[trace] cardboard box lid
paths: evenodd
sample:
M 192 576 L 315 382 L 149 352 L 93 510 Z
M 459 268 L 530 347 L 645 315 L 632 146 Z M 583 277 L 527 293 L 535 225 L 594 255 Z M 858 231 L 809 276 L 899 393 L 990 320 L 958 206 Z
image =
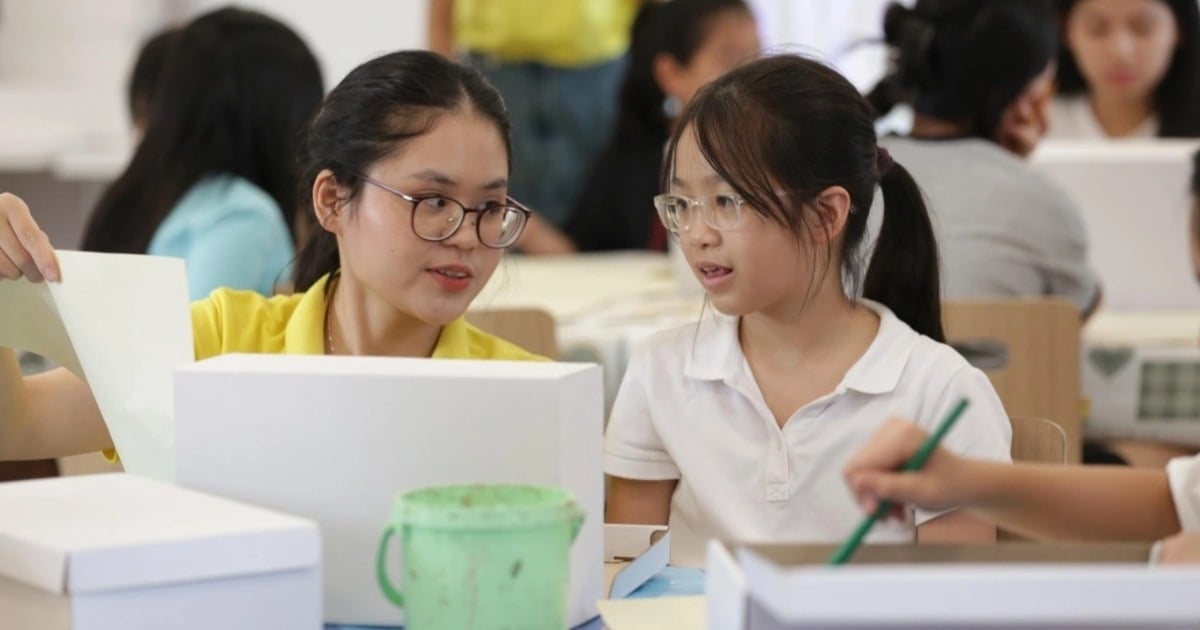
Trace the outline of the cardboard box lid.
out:
M 494 379 L 499 375 L 514 379 L 553 380 L 599 368 L 592 363 L 562 363 L 543 361 L 486 361 L 463 359 L 440 359 L 436 361 L 408 358 L 352 356 L 244 354 L 225 354 L 177 368 L 176 379 L 192 374 L 225 373 L 275 375 L 349 375 L 437 379 L 454 378 L 481 378 Z
M 309 521 L 127 474 L 104 474 L 7 483 L 0 486 L 0 576 L 50 592 L 81 594 L 312 568 L 319 566 L 320 538 L 316 525 Z
M 1159 623 L 1169 625 L 1200 619 L 1200 568 L 1147 567 L 1149 544 L 1070 544 L 1014 543 L 975 546 L 929 545 L 884 545 L 863 547 L 848 566 L 832 567 L 826 564 L 835 547 L 827 545 L 769 546 L 725 546 L 714 542 L 709 549 L 709 617 L 742 626 L 742 620 L 755 620 L 755 609 L 772 621 L 760 627 L 810 628 L 842 624 L 909 626 L 979 624 L 1121 624 Z

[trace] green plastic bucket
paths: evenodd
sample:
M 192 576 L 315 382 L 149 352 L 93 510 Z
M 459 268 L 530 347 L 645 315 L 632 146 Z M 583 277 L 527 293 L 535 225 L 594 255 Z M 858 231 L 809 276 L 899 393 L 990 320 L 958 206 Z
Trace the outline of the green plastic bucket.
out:
M 407 630 L 562 630 L 567 627 L 566 607 L 569 569 L 569 550 L 584 519 L 571 493 L 560 489 L 517 485 L 473 485 L 426 488 L 405 494 L 396 501 L 390 524 L 384 531 L 377 554 L 377 578 L 381 589 L 391 602 L 405 610 Z M 399 535 L 403 554 L 403 593 L 393 585 L 386 570 L 390 538 Z

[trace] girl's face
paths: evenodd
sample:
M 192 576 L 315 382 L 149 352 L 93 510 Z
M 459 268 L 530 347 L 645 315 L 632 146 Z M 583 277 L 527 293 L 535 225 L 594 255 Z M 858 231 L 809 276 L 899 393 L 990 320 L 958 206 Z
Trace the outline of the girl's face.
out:
M 731 200 L 740 198 L 703 157 L 694 134 L 689 128 L 682 134 L 677 147 L 670 194 L 702 202 L 706 207 L 694 206 L 684 215 L 686 219 L 679 227 L 679 243 L 693 272 L 704 287 L 714 307 L 722 313 L 740 316 L 757 312 L 798 312 L 807 298 L 811 284 L 821 273 L 813 274 L 814 266 L 823 264 L 810 258 L 808 245 L 790 230 L 760 215 L 743 202 L 740 207 L 740 218 L 731 229 L 715 229 L 704 220 L 706 213 L 719 225 L 728 225 L 734 204 Z
M 1178 29 L 1171 10 L 1163 0 L 1082 0 L 1071 10 L 1066 22 L 1066 40 L 1092 93 L 1131 99 L 1150 98 L 1167 72 L 1179 38 Z
M 336 229 L 344 274 L 352 274 L 362 287 L 392 307 L 429 324 L 443 325 L 461 316 L 492 275 L 501 258 L 502 250 L 482 246 L 476 232 L 477 213 L 468 213 L 457 232 L 444 241 L 431 242 L 418 237 L 413 229 L 413 203 L 365 181 L 349 212 L 341 212 Z M 466 209 L 505 203 L 508 177 L 508 158 L 501 132 L 492 120 L 469 109 L 442 114 L 428 132 L 409 141 L 396 152 L 373 164 L 363 175 L 411 197 L 439 196 L 461 202 Z
M 711 17 L 706 26 L 706 38 L 696 50 L 687 65 L 681 66 L 671 57 L 663 55 L 669 60 L 659 75 L 664 93 L 676 98 L 685 107 L 701 87 L 733 69 L 759 52 L 760 44 L 755 20 L 749 12 L 739 9 L 728 9 Z

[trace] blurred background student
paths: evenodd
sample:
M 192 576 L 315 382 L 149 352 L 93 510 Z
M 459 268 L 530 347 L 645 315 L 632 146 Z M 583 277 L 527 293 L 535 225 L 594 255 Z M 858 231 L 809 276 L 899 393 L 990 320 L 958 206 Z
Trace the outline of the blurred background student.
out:
M 126 169 L 105 192 L 86 227 L 82 248 L 96 252 L 143 253 L 183 258 L 186 262 L 190 297 L 198 300 L 219 287 L 251 290 L 268 295 L 286 278 L 293 255 L 296 208 L 295 152 L 300 131 L 318 106 L 323 94 L 322 77 L 315 57 L 296 33 L 275 19 L 254 11 L 226 8 L 204 14 L 185 26 L 172 40 L 148 110 L 144 135 Z
M 512 121 L 513 160 L 510 192 L 555 226 L 562 226 L 589 164 L 602 147 L 613 124 L 615 91 L 624 68 L 632 21 L 642 0 L 430 0 L 428 11 L 428 48 L 449 57 L 460 56 L 478 67 L 502 95 Z
M 928 196 L 944 266 L 944 296 L 948 299 L 1058 296 L 1073 302 L 1085 319 L 1099 306 L 1101 292 L 1098 278 L 1088 263 L 1086 231 L 1079 210 L 1061 188 L 1032 169 L 1024 160 L 1045 134 L 1047 113 L 1053 90 L 1057 32 L 1051 7 L 1040 0 L 919 0 L 912 9 L 894 3 L 886 13 L 884 31 L 894 54 L 894 69 L 869 96 L 879 114 L 886 114 L 897 102 L 910 104 L 915 114 L 909 138 L 887 138 L 881 142 L 910 170 Z
M 566 232 L 580 251 L 644 249 L 666 250 L 667 236 L 653 206 L 653 197 L 660 192 L 659 180 L 664 147 L 675 119 L 701 87 L 759 52 L 759 40 L 754 15 L 743 0 L 673 0 L 646 2 L 634 24 L 630 57 L 617 100 L 617 120 L 606 146 L 594 164 L 566 223 Z
M 1063 138 L 1200 137 L 1200 8 L 1196 0 L 1057 0 L 1064 36 L 1059 57 L 1058 77 L 1060 96 L 1054 100 L 1049 137 Z

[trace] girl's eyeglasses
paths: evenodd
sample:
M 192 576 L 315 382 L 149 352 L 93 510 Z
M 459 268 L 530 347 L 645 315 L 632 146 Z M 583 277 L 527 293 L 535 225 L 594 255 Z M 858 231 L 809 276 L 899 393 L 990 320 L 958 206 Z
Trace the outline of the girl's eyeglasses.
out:
M 713 229 L 724 231 L 733 229 L 739 224 L 741 217 L 741 210 L 744 200 L 741 196 L 731 193 L 722 193 L 700 200 L 673 194 L 661 194 L 654 197 L 654 203 L 661 221 L 666 229 L 676 235 L 689 230 L 697 216 Z

